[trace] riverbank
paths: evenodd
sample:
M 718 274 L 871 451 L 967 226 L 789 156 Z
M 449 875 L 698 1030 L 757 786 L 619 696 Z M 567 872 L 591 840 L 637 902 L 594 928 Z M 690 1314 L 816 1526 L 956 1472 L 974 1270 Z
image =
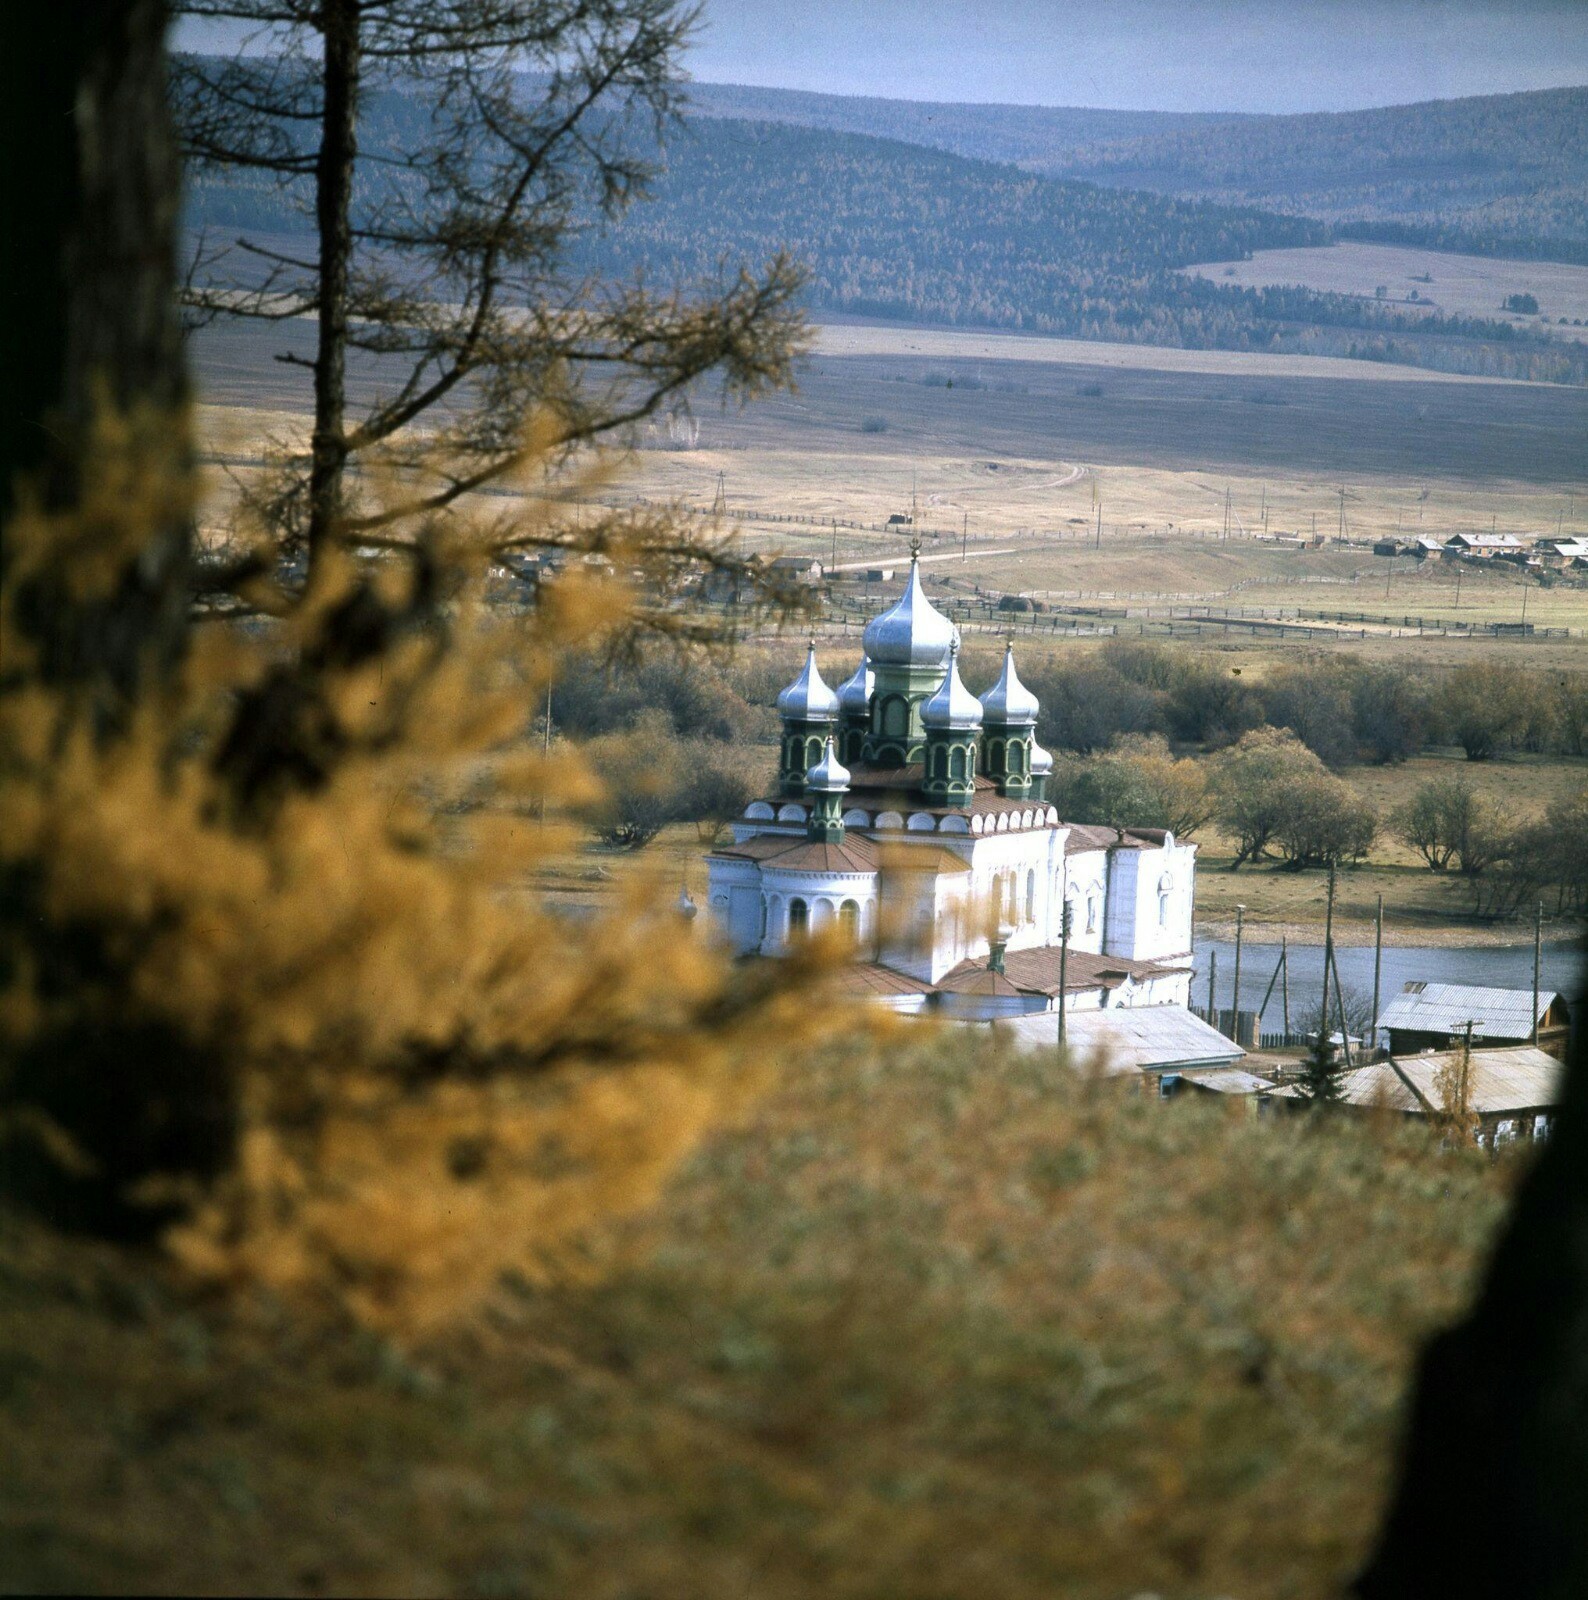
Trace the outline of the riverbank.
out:
M 1387 908 L 1383 939 L 1384 947 L 1433 947 L 1447 949 L 1532 950 L 1533 934 L 1531 923 L 1473 924 L 1396 926 Z M 1281 940 L 1301 947 L 1322 947 L 1325 941 L 1323 920 L 1270 922 L 1249 916 L 1244 921 L 1244 940 L 1248 943 L 1277 945 Z M 1335 916 L 1334 936 L 1337 947 L 1371 947 L 1375 941 L 1375 926 L 1372 920 Z M 1197 943 L 1232 943 L 1237 930 L 1234 917 L 1198 919 L 1193 927 Z M 1581 931 L 1578 924 L 1566 920 L 1545 922 L 1544 938 L 1552 943 L 1568 942 Z

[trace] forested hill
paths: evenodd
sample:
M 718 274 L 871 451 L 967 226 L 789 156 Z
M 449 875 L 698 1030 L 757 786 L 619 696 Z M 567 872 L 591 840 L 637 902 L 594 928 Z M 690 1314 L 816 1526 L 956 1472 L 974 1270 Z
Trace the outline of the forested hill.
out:
M 899 101 L 698 83 L 691 91 L 698 116 L 744 117 L 895 138 L 972 157 L 1014 163 L 1032 172 L 1326 218 L 1344 224 L 1343 233 L 1497 254 L 1588 261 L 1588 87 L 1427 102 L 1365 111 L 1292 115 L 1179 114 Z
M 1254 210 L 1041 178 L 1012 167 L 970 160 L 900 142 L 776 124 L 704 119 L 672 146 L 654 198 L 590 248 L 601 264 L 687 277 L 708 275 L 722 258 L 761 257 L 784 247 L 808 264 L 815 305 L 855 313 L 1174 343 L 1203 343 L 1222 313 L 1165 301 L 1164 274 L 1188 263 L 1239 258 L 1256 249 L 1324 242 L 1326 230 L 1316 222 Z
M 1014 164 L 1051 175 L 1081 160 L 1099 157 L 1119 146 L 1160 135 L 1203 131 L 1242 119 L 1238 114 L 1149 112 L 982 103 L 933 102 L 831 94 L 753 86 L 696 82 L 689 87 L 694 116 L 781 123 L 895 139 L 978 159 Z
M 904 142 L 781 123 L 698 117 L 671 140 L 653 194 L 609 228 L 591 222 L 579 241 L 576 268 L 608 273 L 642 271 L 661 286 L 714 276 L 722 267 L 787 251 L 806 264 L 812 310 L 1185 347 L 1298 351 L 1358 356 L 1503 376 L 1581 382 L 1588 377 L 1588 349 L 1498 323 L 1438 317 L 1300 289 L 1243 289 L 1180 273 L 1184 265 L 1238 258 L 1260 249 L 1325 243 L 1329 226 L 1305 217 L 1044 176 Z M 189 226 L 285 233 L 305 228 L 307 195 L 281 191 L 245 171 L 195 177 L 186 204 Z M 361 119 L 363 147 L 391 158 L 424 134 L 424 109 L 410 97 L 383 91 L 370 96 Z M 368 169 L 376 186 L 403 183 L 401 162 L 389 159 Z

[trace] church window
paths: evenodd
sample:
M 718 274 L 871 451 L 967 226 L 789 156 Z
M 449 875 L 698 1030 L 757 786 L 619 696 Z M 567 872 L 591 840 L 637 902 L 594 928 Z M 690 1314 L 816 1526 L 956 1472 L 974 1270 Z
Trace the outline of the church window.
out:
M 812 737 L 806 740 L 805 753 L 805 767 L 807 771 L 821 760 L 824 746 L 821 739 Z
M 949 754 L 949 775 L 951 779 L 963 780 L 966 775 L 966 760 L 964 748 L 954 747 Z
M 1029 871 L 1027 876 L 1026 893 L 1025 921 L 1030 924 L 1036 920 L 1036 873 L 1034 869 Z
M 1160 927 L 1168 927 L 1170 896 L 1168 892 L 1162 892 L 1159 896 L 1158 918 Z
M 908 710 L 906 702 L 897 696 L 890 696 L 882 704 L 882 731 L 885 735 L 902 736 L 908 731 Z
M 794 897 L 789 903 L 789 943 L 805 938 L 809 928 L 809 910 L 806 900 Z
M 852 946 L 858 944 L 859 938 L 860 909 L 858 903 L 853 900 L 844 900 L 839 909 L 839 924 L 846 942 Z
M 1086 906 L 1086 932 L 1091 933 L 1096 932 L 1096 922 L 1098 905 L 1097 896 L 1093 894 L 1088 896 Z

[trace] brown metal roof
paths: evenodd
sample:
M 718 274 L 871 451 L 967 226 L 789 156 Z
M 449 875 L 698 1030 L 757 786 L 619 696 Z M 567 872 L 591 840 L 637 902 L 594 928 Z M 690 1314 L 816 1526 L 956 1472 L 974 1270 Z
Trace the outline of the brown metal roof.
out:
M 967 962 L 955 968 L 938 982 L 937 989 L 942 992 L 986 996 L 1018 997 L 1024 992 L 1003 973 L 994 970 L 984 964 L 974 964 Z
M 932 985 L 877 962 L 857 962 L 845 966 L 835 974 L 834 981 L 839 991 L 860 996 L 875 994 L 893 995 L 926 994 L 932 992 Z
M 846 873 L 867 873 L 876 871 L 878 860 L 876 846 L 863 836 L 848 837 L 841 843 L 822 841 L 801 841 L 790 844 L 782 851 L 766 858 L 767 864 L 782 870 Z
M 1099 987 L 1113 989 L 1120 987 L 1128 980 L 1140 980 L 1186 969 L 1190 956 L 1154 961 L 1136 961 L 1114 956 L 1071 950 L 1065 963 L 1064 986 L 1067 992 Z M 1061 953 L 1059 947 L 1050 947 L 1007 951 L 1005 958 L 1005 970 L 1010 979 L 1022 990 L 1053 995 L 1058 994 Z

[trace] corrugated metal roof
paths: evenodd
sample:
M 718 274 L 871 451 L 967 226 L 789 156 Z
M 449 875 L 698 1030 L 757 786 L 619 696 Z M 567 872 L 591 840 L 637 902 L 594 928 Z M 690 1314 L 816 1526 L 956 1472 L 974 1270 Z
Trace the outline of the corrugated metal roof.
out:
M 1070 1012 L 1066 1019 L 1066 1037 L 1072 1059 L 1095 1063 L 1107 1072 L 1156 1071 L 1230 1064 L 1245 1055 L 1241 1048 L 1180 1005 L 1153 1005 Z M 1055 1048 L 1057 1017 L 1048 1010 L 998 1023 L 1027 1047 Z
M 1402 993 L 1392 998 L 1377 1020 L 1381 1028 L 1453 1035 L 1461 1033 L 1470 1020 L 1473 1024 L 1473 1038 L 1526 1038 L 1531 1034 L 1534 1020 L 1531 990 L 1427 982 L 1407 984 Z M 1551 991 L 1540 991 L 1537 1017 L 1541 1019 L 1558 996 Z
M 1559 1101 L 1564 1066 L 1561 1062 L 1533 1046 L 1471 1051 L 1467 1080 L 1467 1106 L 1477 1115 L 1499 1115 L 1551 1106 Z M 1460 1050 L 1397 1057 L 1393 1066 L 1386 1061 L 1343 1072 L 1338 1081 L 1344 1103 L 1354 1106 L 1426 1114 L 1429 1107 L 1443 1111 L 1450 1101 L 1450 1069 L 1459 1065 Z M 1294 1084 L 1270 1091 L 1276 1097 L 1294 1099 L 1301 1096 Z
M 1244 1070 L 1235 1068 L 1213 1068 L 1181 1072 L 1180 1076 L 1186 1081 L 1206 1089 L 1221 1093 L 1240 1095 L 1262 1093 L 1275 1087 L 1271 1081 Z

